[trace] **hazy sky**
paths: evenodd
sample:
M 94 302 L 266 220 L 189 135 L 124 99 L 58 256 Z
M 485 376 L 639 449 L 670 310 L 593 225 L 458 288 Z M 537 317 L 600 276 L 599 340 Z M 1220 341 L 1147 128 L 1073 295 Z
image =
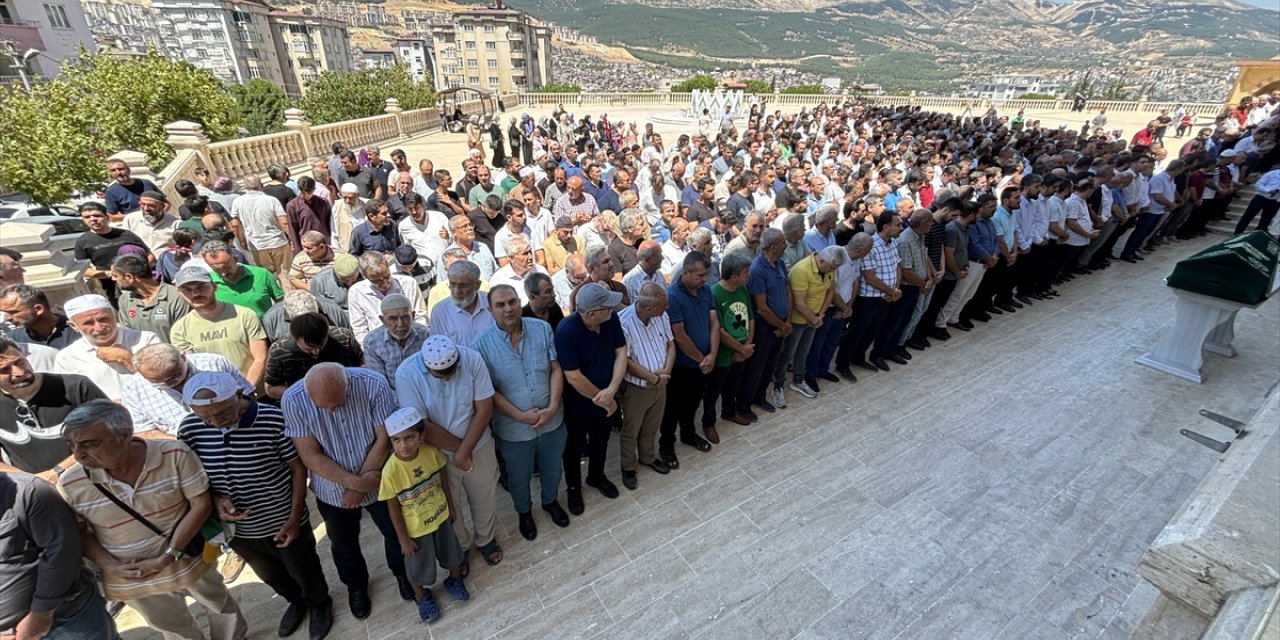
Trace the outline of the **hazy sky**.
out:
M 1245 3 L 1264 8 L 1276 9 L 1280 9 L 1280 0 L 1241 0 Z

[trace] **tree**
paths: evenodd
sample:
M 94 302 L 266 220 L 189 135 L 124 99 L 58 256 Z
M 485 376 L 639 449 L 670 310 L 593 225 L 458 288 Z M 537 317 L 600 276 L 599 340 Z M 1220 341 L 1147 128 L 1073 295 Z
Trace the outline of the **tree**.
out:
M 1019 95 L 1014 99 L 1018 100 L 1056 100 L 1056 95 L 1045 93 L 1030 92 Z
M 749 79 L 742 82 L 745 86 L 744 93 L 751 94 L 772 93 L 773 91 L 772 87 L 769 83 L 762 80 Z
M 1074 98 L 1078 96 L 1091 99 L 1098 90 L 1098 85 L 1093 80 L 1092 75 L 1092 71 L 1086 71 L 1079 81 L 1074 82 L 1068 92 L 1068 98 Z
M 704 74 L 699 74 L 685 80 L 677 84 L 672 86 L 671 91 L 675 93 L 689 93 L 696 89 L 703 90 L 714 90 L 718 84 L 714 77 Z
M 289 101 L 283 89 L 272 82 L 260 78 L 256 78 L 244 85 L 230 85 L 229 90 L 234 99 L 243 127 L 253 136 L 278 132 L 283 130 L 284 112 L 289 105 Z
M 533 90 L 534 93 L 572 93 L 576 94 L 582 92 L 582 88 L 580 85 L 562 82 L 556 82 L 552 81 L 545 84 Z
M 306 85 L 304 93 L 298 104 L 312 124 L 324 124 L 384 114 L 386 98 L 398 98 L 401 109 L 408 110 L 434 106 L 435 95 L 430 82 L 415 83 L 401 63 L 394 67 L 344 72 L 325 71 Z
M 1133 94 L 1122 80 L 1112 80 L 1102 87 L 1098 99 L 1104 101 L 1128 101 L 1133 99 Z
M 824 94 L 825 92 L 824 88 L 818 84 L 805 84 L 801 85 L 795 85 L 784 88 L 779 92 L 782 94 L 802 94 L 807 95 L 820 94 Z
M 211 72 L 184 62 L 175 62 L 153 52 L 139 58 L 125 59 L 80 51 L 78 55 L 64 60 L 58 77 L 27 92 L 12 86 L 0 109 L 0 174 L 8 188 L 28 194 L 36 203 L 51 204 L 67 200 L 75 191 L 98 191 L 108 179 L 103 160 L 118 150 L 129 149 L 148 153 L 150 166 L 158 170 L 175 156 L 167 144 L 164 125 L 180 119 L 199 123 L 212 140 L 230 139 L 238 134 L 239 115 L 229 92 Z

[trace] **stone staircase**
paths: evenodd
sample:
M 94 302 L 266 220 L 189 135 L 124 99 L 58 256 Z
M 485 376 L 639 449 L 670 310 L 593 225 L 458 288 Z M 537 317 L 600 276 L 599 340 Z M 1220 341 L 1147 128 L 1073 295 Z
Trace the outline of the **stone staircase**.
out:
M 1232 236 L 1236 225 L 1248 204 L 1254 195 L 1255 189 L 1253 185 L 1248 185 L 1239 191 L 1237 195 L 1228 208 L 1227 212 L 1228 220 L 1213 220 L 1206 227 L 1211 233 Z M 1256 226 L 1257 222 L 1256 217 L 1249 228 Z

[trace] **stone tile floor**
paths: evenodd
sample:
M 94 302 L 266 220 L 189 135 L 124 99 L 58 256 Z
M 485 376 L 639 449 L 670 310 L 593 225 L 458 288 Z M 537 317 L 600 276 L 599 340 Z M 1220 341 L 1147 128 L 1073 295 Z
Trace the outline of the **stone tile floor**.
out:
M 538 512 L 539 538 L 531 543 L 520 537 L 505 493 L 499 514 L 506 559 L 496 568 L 474 559 L 469 603 L 452 603 L 442 594 L 443 617 L 431 627 L 418 623 L 414 607 L 398 599 L 390 574 L 378 574 L 372 585 L 374 612 L 365 622 L 351 618 L 324 544 L 321 549 L 336 604 L 333 638 L 667 638 L 744 639 L 961 638 L 970 639 L 1127 638 L 1157 593 L 1135 573 L 1140 556 L 1213 464 L 1216 454 L 1177 434 L 1185 426 L 1225 440 L 1230 432 L 1195 415 L 1201 407 L 1245 420 L 1280 377 L 1280 308 L 1274 303 L 1238 315 L 1235 359 L 1207 355 L 1205 384 L 1195 385 L 1133 363 L 1172 323 L 1173 297 L 1160 282 L 1176 260 L 1217 237 L 1170 246 L 1137 266 L 1119 262 L 1111 269 L 1061 287 L 1064 297 L 998 319 L 916 356 L 910 365 L 886 373 L 862 373 L 857 384 L 825 384 L 815 401 L 790 396 L 791 406 L 750 427 L 721 427 L 723 442 L 707 455 L 681 446 L 682 468 L 665 477 L 643 470 L 639 489 L 610 502 L 589 489 L 586 513 L 561 531 Z M 253 638 L 271 638 L 284 605 L 248 571 L 232 589 L 250 621 Z M 156 637 L 128 610 L 119 618 L 128 640 Z M 368 525 L 366 549 L 379 549 L 374 528 Z M 371 569 L 382 565 L 376 551 L 369 554 Z

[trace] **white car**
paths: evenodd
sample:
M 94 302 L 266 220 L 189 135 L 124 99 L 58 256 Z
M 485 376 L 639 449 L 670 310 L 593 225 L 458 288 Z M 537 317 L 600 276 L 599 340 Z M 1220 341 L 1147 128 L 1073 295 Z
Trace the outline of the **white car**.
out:
M 72 206 L 62 205 L 43 206 L 27 202 L 10 202 L 0 201 L 0 220 L 35 217 L 40 216 L 70 217 L 79 218 L 78 210 Z
M 60 215 L 37 215 L 34 208 L 31 215 L 24 211 L 22 216 L 8 217 L 0 220 L 0 240 L 4 237 L 4 225 L 10 223 L 43 224 L 52 226 L 55 231 L 50 240 L 57 249 L 68 257 L 74 259 L 74 248 L 77 240 L 84 233 L 88 232 L 88 228 L 79 217 Z M 58 207 L 64 210 L 68 207 Z M 0 209 L 6 208 L 0 205 Z

